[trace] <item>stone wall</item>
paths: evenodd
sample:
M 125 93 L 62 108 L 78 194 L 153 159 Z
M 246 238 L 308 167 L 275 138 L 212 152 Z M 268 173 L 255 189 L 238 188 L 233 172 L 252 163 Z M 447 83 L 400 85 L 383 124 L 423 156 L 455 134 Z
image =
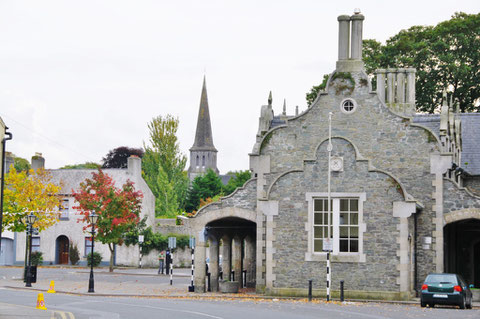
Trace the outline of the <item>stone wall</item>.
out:
M 480 176 L 474 176 L 464 179 L 464 186 L 469 189 L 472 193 L 478 196 L 480 196 Z
M 480 209 L 480 196 L 473 196 L 469 194 L 463 189 L 459 188 L 458 186 L 448 179 L 444 179 L 444 212 L 447 213 L 475 208 Z

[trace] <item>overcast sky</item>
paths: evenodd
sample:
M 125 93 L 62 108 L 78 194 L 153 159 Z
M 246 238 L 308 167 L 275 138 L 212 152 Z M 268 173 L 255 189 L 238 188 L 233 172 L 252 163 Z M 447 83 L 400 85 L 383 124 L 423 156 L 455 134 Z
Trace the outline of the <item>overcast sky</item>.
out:
M 42 152 L 48 168 L 58 168 L 64 165 L 90 161 L 99 162 L 108 151 L 119 146 L 140 147 L 149 140 L 147 124 L 154 116 L 172 114 L 181 120 L 178 134 L 181 150 L 185 155 L 193 144 L 203 76 L 206 75 L 214 144 L 218 150 L 218 167 L 222 174 L 232 170 L 248 169 L 248 155 L 254 145 L 261 105 L 266 104 L 269 90 L 273 92 L 274 114 L 281 113 L 284 97 L 287 102 L 287 114 L 293 114 L 297 104 L 301 111 L 306 109 L 305 94 L 312 86 L 320 83 L 324 74 L 334 70 L 337 53 L 337 15 L 350 14 L 358 7 L 366 17 L 364 23 L 364 38 L 373 38 L 383 42 L 401 30 L 414 25 L 433 25 L 450 18 L 454 12 L 479 13 L 480 1 L 318 1 L 263 1 L 259 0 L 225 1 L 196 0 L 192 1 L 134 1 L 0 0 L 0 115 L 13 134 L 13 140 L 7 143 L 7 150 L 18 156 L 30 159 L 35 152 Z

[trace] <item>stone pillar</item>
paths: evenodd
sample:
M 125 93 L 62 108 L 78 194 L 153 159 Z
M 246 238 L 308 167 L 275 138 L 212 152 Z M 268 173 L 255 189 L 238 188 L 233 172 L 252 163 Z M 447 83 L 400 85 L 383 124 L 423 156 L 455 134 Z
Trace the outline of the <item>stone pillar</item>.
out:
M 218 239 L 214 236 L 210 237 L 210 245 L 209 249 L 210 257 L 209 269 L 210 273 L 210 277 L 211 291 L 214 292 L 218 291 L 219 269 L 219 246 Z
M 233 239 L 232 244 L 232 269 L 235 273 L 235 281 L 237 281 L 241 282 L 242 262 L 242 241 L 241 237 L 237 234 Z
M 411 290 L 410 283 L 411 273 L 410 275 L 411 265 L 411 261 L 409 255 L 409 239 L 408 218 L 416 212 L 416 202 L 397 201 L 399 202 L 393 202 L 393 216 L 399 218 L 399 224 L 397 224 L 397 230 L 400 232 L 396 242 L 399 244 L 399 248 L 396 253 L 399 258 L 399 264 L 396 266 L 400 274 L 396 282 L 400 285 L 400 292 L 408 294 Z
M 206 256 L 206 245 L 205 241 L 201 241 L 197 238 L 196 242 L 195 251 L 195 258 L 194 265 L 195 263 L 194 280 L 195 292 L 199 293 L 203 293 L 205 292 Z
M 389 69 L 391 68 L 387 69 L 387 91 L 386 89 L 387 95 L 387 103 L 394 103 L 395 101 L 395 73 L 396 69 Z
M 385 76 L 386 70 L 384 69 L 378 69 L 376 70 L 377 76 L 377 90 L 376 88 L 377 95 L 382 102 L 385 103 Z
M 396 81 L 397 83 L 396 88 L 397 94 L 396 92 L 397 98 L 397 103 L 405 103 L 405 69 L 399 68 L 397 71 L 397 77 Z
M 255 271 L 256 267 L 255 259 L 256 251 L 256 242 L 253 237 L 253 236 L 250 235 L 246 237 L 245 242 L 246 245 L 245 250 L 245 257 L 244 261 L 245 269 L 247 272 L 247 283 L 254 282 L 256 277 Z
M 408 103 L 412 105 L 412 106 L 415 105 L 415 77 L 416 69 L 414 68 L 407 68 L 406 71 L 407 77 L 406 98 L 406 103 Z
M 223 245 L 222 252 L 222 263 L 223 279 L 226 280 L 230 280 L 231 266 L 231 247 L 232 241 L 230 236 L 225 234 L 222 238 Z
M 364 17 L 361 13 L 356 13 L 351 17 L 352 25 L 351 48 L 351 59 L 356 60 L 361 60 L 362 58 L 362 45 L 363 23 Z
M 337 19 L 339 22 L 339 31 L 338 54 L 338 60 L 348 60 L 349 58 L 350 44 L 350 17 L 347 15 L 340 15 Z

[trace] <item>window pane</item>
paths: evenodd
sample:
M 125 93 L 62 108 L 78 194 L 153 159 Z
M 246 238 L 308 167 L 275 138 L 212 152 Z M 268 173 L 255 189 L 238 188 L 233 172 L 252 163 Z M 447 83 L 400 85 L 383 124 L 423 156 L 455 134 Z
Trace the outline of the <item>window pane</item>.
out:
M 348 252 L 348 240 L 340 240 L 340 252 Z
M 354 212 L 352 211 L 358 212 L 358 199 L 351 199 L 350 202 L 350 211 Z
M 348 227 L 346 226 L 342 226 L 338 228 L 340 228 L 340 238 L 348 238 Z
M 314 224 L 321 224 L 319 225 L 323 224 L 323 213 L 315 213 L 314 216 Z
M 323 209 L 323 200 L 317 199 L 315 200 L 314 201 L 314 211 L 322 211 Z
M 358 240 L 351 240 L 350 243 L 350 252 L 358 252 Z
M 340 213 L 340 225 L 344 225 L 348 224 L 348 213 L 344 212 L 345 213 Z
M 350 227 L 350 237 L 353 238 L 358 238 L 358 227 Z
M 315 226 L 314 229 L 314 238 L 323 238 L 322 229 L 322 227 Z
M 323 240 L 314 240 L 314 251 L 317 252 L 321 252 L 323 247 Z
M 358 213 L 350 213 L 350 225 L 358 225 Z
M 348 211 L 348 201 L 350 200 L 346 199 L 340 199 L 340 211 Z

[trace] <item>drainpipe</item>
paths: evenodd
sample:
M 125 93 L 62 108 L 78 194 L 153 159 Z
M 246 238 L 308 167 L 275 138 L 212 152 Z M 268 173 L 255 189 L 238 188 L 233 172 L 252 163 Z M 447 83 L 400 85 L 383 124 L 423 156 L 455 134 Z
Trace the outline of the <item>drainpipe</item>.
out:
M 418 217 L 419 212 L 417 209 L 417 211 L 414 215 L 414 286 L 416 297 L 418 297 L 418 271 L 417 252 L 417 239 L 418 233 L 417 235 Z
M 0 202 L 0 252 L 1 250 L 1 240 L 3 220 L 3 211 L 4 191 L 4 182 L 5 160 L 5 151 L 6 141 L 12 139 L 12 133 L 6 131 L 9 127 L 5 127 L 5 136 L 2 141 L 2 152 L 1 181 Z

